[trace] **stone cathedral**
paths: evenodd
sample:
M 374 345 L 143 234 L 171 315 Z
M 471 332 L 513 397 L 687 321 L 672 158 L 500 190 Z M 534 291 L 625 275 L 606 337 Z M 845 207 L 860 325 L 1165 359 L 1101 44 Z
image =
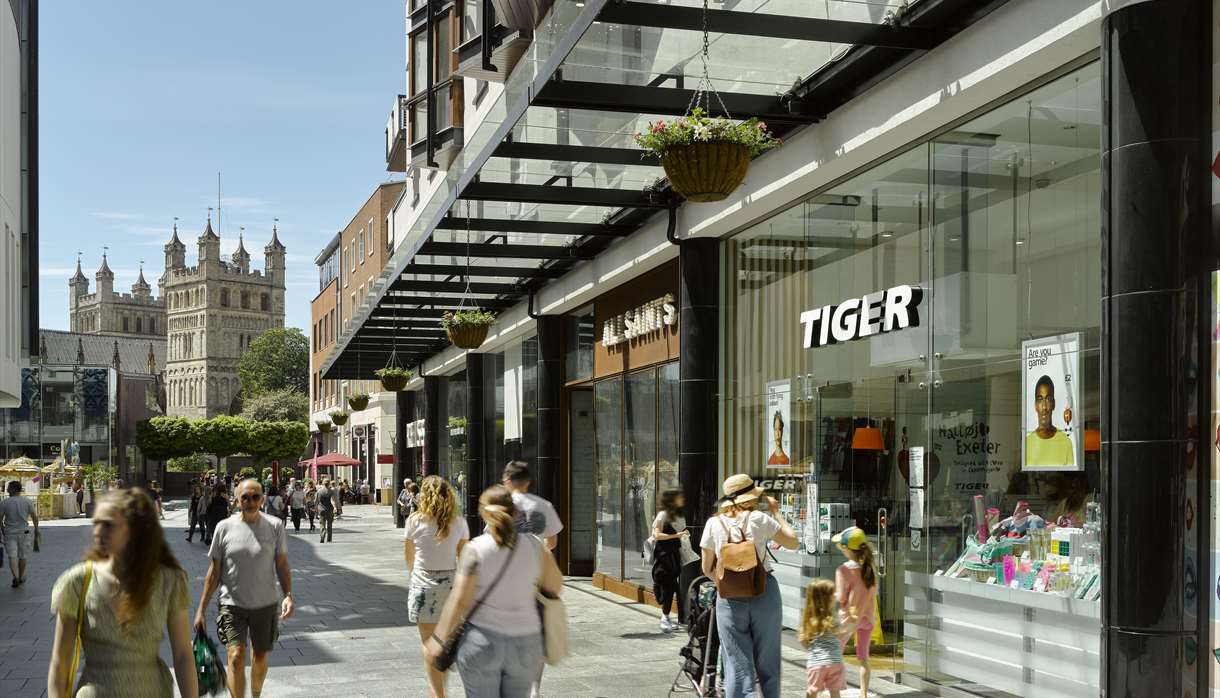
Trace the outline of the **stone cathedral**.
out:
M 153 296 L 142 270 L 130 293 L 115 293 L 106 254 L 96 274 L 97 290 L 93 294 L 78 262 L 75 275 L 70 279 L 70 329 L 79 332 L 134 337 L 164 336 L 168 343 L 164 381 L 168 415 L 202 419 L 232 413 L 241 387 L 236 368 L 239 357 L 262 332 L 285 325 L 285 249 L 274 226 L 270 242 L 264 248 L 264 270 L 250 270 L 250 258 L 241 237 L 236 251 L 226 258 L 220 254 L 221 239 L 213 230 L 210 218 L 198 239 L 197 265 L 186 266 L 186 247 L 179 238 L 176 224 L 169 242 L 164 247 L 166 268 L 158 283 L 160 296 Z

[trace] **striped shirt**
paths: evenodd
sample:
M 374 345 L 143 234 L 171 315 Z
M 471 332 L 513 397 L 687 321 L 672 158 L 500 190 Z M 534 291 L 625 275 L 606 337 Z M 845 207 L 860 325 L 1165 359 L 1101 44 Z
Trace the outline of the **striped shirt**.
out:
M 809 646 L 806 664 L 806 668 L 817 668 L 835 665 L 843 664 L 842 650 L 839 639 L 832 628 L 824 632 L 813 640 Z

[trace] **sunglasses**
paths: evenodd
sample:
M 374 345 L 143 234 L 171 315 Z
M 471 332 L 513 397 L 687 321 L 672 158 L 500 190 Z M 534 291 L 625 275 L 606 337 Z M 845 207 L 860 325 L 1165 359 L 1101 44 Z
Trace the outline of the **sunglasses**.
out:
M 262 494 L 244 494 L 239 498 L 243 501 L 257 501 L 262 498 Z

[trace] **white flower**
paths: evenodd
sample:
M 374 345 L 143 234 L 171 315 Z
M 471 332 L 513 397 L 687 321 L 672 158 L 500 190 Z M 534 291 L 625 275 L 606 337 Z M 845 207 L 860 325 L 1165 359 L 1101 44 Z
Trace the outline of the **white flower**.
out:
M 693 126 L 695 140 L 707 140 L 709 133 L 709 129 L 707 125 L 700 123 Z

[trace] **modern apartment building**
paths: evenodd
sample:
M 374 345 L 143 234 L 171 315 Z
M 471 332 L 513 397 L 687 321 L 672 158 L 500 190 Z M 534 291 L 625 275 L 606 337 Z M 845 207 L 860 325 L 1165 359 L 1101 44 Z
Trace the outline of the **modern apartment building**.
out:
M 0 407 L 14 407 L 21 404 L 22 370 L 37 353 L 37 335 L 39 318 L 38 271 L 38 0 L 11 0 L 0 5 Z
M 873 677 L 942 696 L 1215 696 L 1218 527 L 1208 516 L 1218 484 L 1220 254 L 1215 133 L 1220 124 L 1214 3 L 1193 0 L 879 0 L 875 2 L 685 2 L 618 0 L 493 3 L 541 10 L 530 18 L 491 16 L 489 3 L 412 2 L 407 9 L 408 84 L 386 134 L 389 167 L 414 169 L 393 218 L 395 250 L 371 299 L 349 320 L 321 369 L 322 378 L 358 380 L 393 352 L 420 369 L 399 400 L 400 465 L 447 478 L 461 492 L 466 515 L 509 457 L 530 459 L 538 492 L 556 503 L 566 526 L 556 551 L 563 569 L 635 599 L 647 596 L 651 580 L 644 547 L 663 490 L 682 489 L 696 542 L 729 474 L 744 472 L 769 491 L 800 536 L 798 551 L 773 551 L 786 625 L 795 625 L 805 583 L 832 576 L 840 561 L 831 531 L 859 525 L 879 552 L 879 646 Z M 763 120 L 784 144 L 752 160 L 742 185 L 718 203 L 684 202 L 632 137 L 659 121 L 681 118 L 699 96 L 706 49 L 714 113 Z M 447 345 L 436 321 L 437 313 L 472 301 L 499 314 L 483 346 L 469 352 Z
M 320 369 L 347 323 L 369 295 L 389 258 L 393 243 L 387 218 L 405 185 L 402 181 L 384 183 L 378 186 L 342 231 L 337 233 L 315 259 L 319 274 L 319 292 L 311 303 L 311 426 L 323 452 L 341 451 L 363 462 L 352 475 L 358 480 L 367 479 L 376 487 L 383 479 L 377 466 L 378 454 L 391 455 L 395 398 L 392 394 L 380 392 L 380 384 L 374 380 L 343 381 L 322 379 Z M 317 422 L 328 420 L 330 413 L 338 410 L 350 412 L 349 420 L 328 434 L 318 430 Z M 370 394 L 370 404 L 365 410 L 351 411 L 346 397 L 357 393 Z

